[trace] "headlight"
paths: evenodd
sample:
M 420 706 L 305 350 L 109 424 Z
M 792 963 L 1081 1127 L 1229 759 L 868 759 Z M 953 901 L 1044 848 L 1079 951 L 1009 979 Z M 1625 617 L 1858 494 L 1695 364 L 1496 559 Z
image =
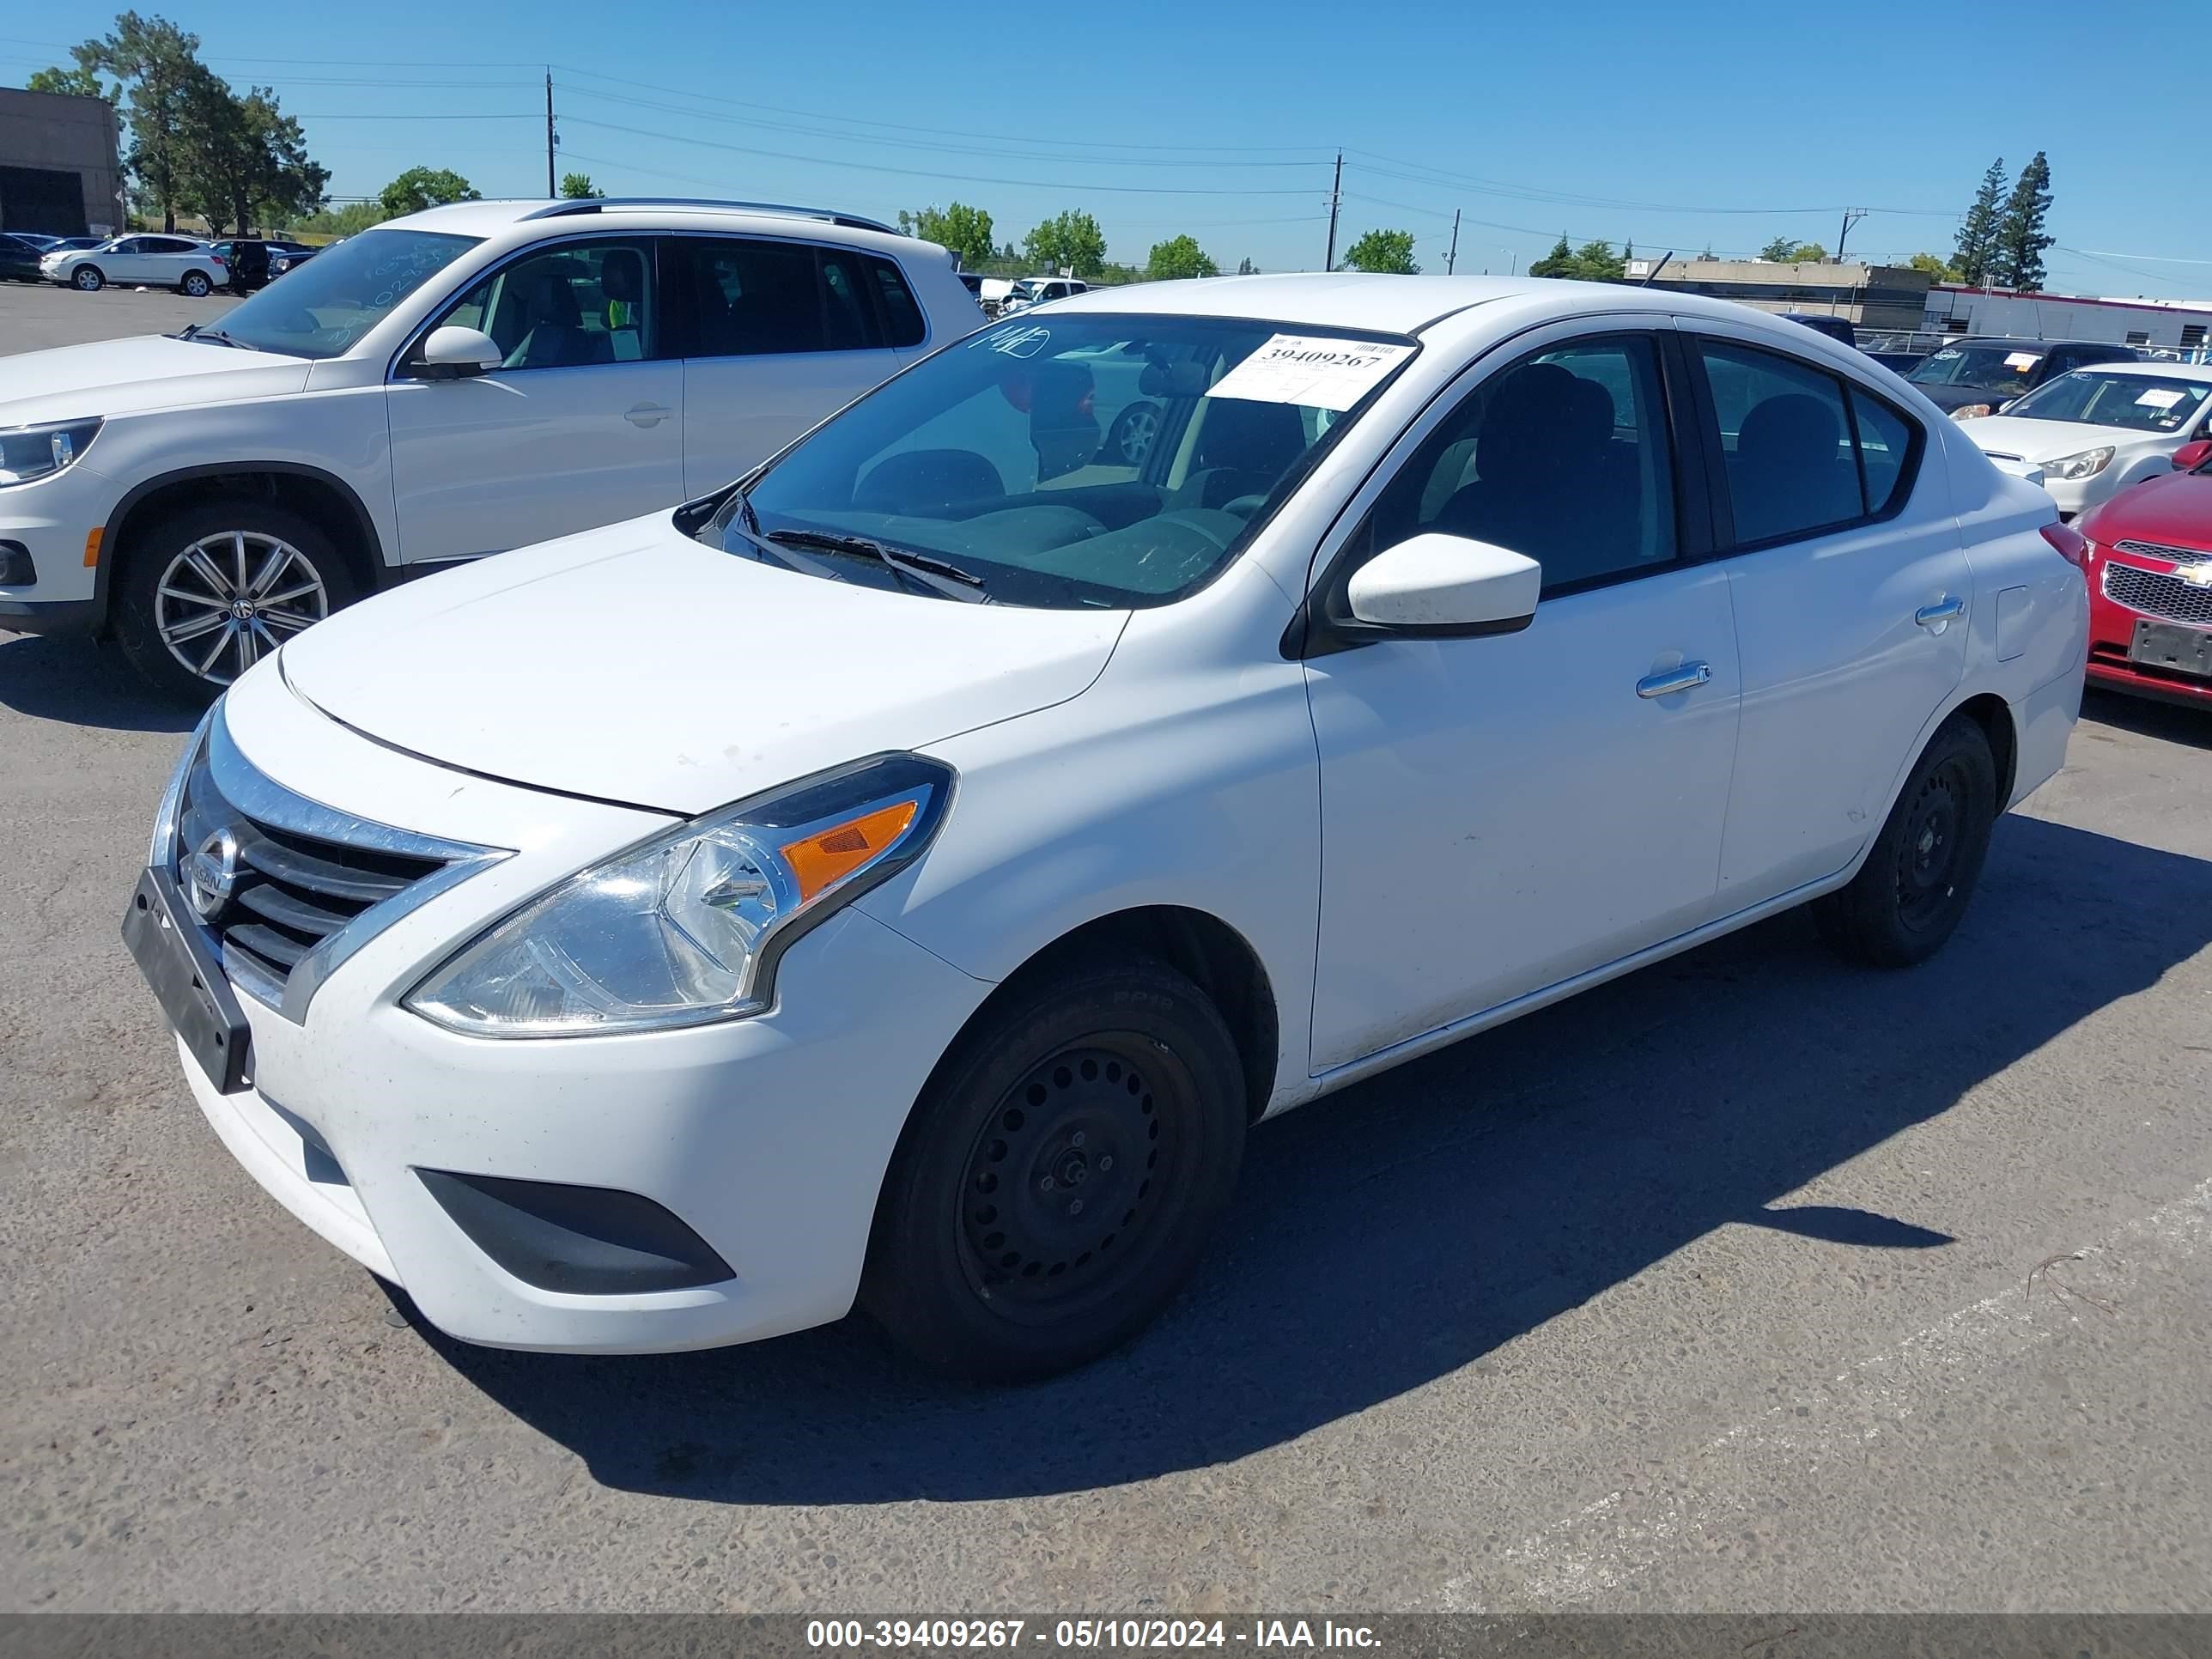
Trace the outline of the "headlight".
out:
M 77 459 L 101 427 L 101 421 L 96 419 L 41 426 L 0 429 L 0 487 L 27 483 L 65 469 Z
M 674 1028 L 756 1013 L 771 1004 L 775 963 L 795 938 L 921 855 L 944 818 L 954 781 L 949 767 L 915 757 L 893 754 L 855 763 L 701 817 L 616 854 L 520 907 L 434 971 L 404 1000 L 409 1009 L 457 1033 L 487 1037 L 547 1037 Z
M 1989 416 L 1991 413 L 1991 405 L 1986 402 L 1963 406 L 1952 412 L 1953 419 L 1960 421 Z
M 2078 480 L 2092 477 L 2100 472 L 2110 463 L 2115 453 L 2114 447 L 2100 447 L 2041 464 L 2047 477 L 2064 480 Z

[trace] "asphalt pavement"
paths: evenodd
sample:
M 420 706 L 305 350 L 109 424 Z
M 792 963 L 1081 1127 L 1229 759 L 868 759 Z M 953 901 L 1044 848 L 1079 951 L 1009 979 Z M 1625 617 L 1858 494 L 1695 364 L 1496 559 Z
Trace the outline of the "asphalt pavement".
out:
M 2065 772 L 2001 823 L 1975 906 L 1942 957 L 1901 975 L 1848 969 L 1788 915 L 1431 1057 L 1256 1131 L 1233 1213 L 1198 1280 L 1136 1346 L 1066 1380 L 984 1393 L 918 1377 L 859 1321 L 751 1347 L 667 1358 L 567 1359 L 473 1350 L 444 1340 L 260 1194 L 206 1128 L 116 930 L 156 797 L 190 720 L 147 697 L 110 650 L 0 635 L 0 829 L 15 873 L 0 885 L 0 1609 L 757 1609 L 929 1613 L 1607 1608 L 2212 1611 L 2212 716 L 2093 695 Z M 0 290 L 0 349 L 155 313 L 181 300 Z

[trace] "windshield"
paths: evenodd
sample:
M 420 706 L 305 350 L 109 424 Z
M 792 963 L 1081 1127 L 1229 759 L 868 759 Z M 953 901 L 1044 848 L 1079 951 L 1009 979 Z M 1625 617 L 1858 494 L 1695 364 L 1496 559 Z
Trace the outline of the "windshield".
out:
M 224 314 L 217 326 L 222 334 L 256 349 L 302 357 L 329 358 L 348 350 L 421 283 L 477 245 L 478 239 L 444 234 L 395 228 L 373 229 L 331 246 L 287 275 L 285 282 L 263 289 Z
M 1042 608 L 1152 606 L 1179 599 L 1223 570 L 1322 452 L 1418 349 L 1411 340 L 1296 334 L 1251 319 L 1084 314 L 993 327 L 943 349 L 839 415 L 771 465 L 744 495 L 733 495 L 701 534 L 715 546 L 763 559 L 789 545 L 794 564 L 821 575 L 921 589 L 879 559 L 823 556 L 822 537 L 864 538 L 893 551 L 957 566 L 977 598 Z M 744 533 L 750 529 L 777 547 L 765 550 Z
M 1905 377 L 1914 384 L 1959 386 L 1987 392 L 2002 396 L 2015 396 L 2026 389 L 2029 380 L 2045 353 L 2040 346 L 1988 345 L 1984 346 L 1952 346 L 1938 349 Z
M 2009 408 L 2006 414 L 2017 417 L 2080 422 L 2155 434 L 2181 430 L 2197 412 L 2212 386 L 2184 379 L 2162 379 L 2086 369 L 2059 375 Z

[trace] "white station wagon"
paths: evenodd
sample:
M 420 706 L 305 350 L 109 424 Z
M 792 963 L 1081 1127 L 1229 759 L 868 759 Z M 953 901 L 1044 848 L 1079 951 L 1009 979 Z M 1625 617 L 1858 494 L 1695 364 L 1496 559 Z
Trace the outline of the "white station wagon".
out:
M 1422 1053 L 1797 904 L 1854 960 L 1901 966 L 1936 951 L 1961 920 L 1998 815 L 2059 769 L 2078 710 L 2087 607 L 2080 537 L 1900 380 L 1806 329 L 1717 301 L 1565 282 L 1324 275 L 1155 285 L 1081 295 L 945 346 L 733 484 L 694 502 L 411 584 L 319 625 L 241 677 L 191 740 L 167 795 L 124 932 L 173 1025 L 190 1089 L 226 1146 L 295 1214 L 466 1341 L 615 1352 L 738 1343 L 839 1318 L 858 1302 L 922 1360 L 988 1379 L 1049 1374 L 1130 1339 L 1186 1279 L 1230 1195 L 1250 1125 Z M 1157 438 L 1133 459 L 1102 432 L 1100 384 L 1124 375 L 1158 412 Z

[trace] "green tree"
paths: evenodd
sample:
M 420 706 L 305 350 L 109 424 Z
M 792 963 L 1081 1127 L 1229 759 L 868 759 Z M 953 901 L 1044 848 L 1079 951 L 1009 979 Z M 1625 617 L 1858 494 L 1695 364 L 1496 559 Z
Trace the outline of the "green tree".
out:
M 1418 274 L 1419 267 L 1413 258 L 1414 237 L 1410 231 L 1379 229 L 1367 231 L 1347 248 L 1340 269 L 1388 274 Z
M 570 200 L 585 200 L 603 198 L 605 193 L 595 186 L 589 175 L 582 173 L 570 172 L 562 175 L 560 185 L 561 198 Z
M 79 71 L 88 74 L 102 71 L 112 76 L 128 90 L 125 110 L 133 139 L 125 162 L 136 180 L 142 200 L 160 210 L 165 230 L 173 231 L 188 169 L 185 134 L 187 107 L 200 79 L 209 73 L 198 59 L 198 38 L 159 16 L 147 18 L 128 10 L 118 16 L 111 33 L 71 49 Z
M 1259 268 L 1248 256 L 1240 259 L 1237 272 L 1239 276 L 1259 274 Z
M 976 268 L 994 258 L 994 222 L 988 211 L 956 201 L 942 210 L 933 204 L 910 214 L 903 210 L 897 216 L 900 230 L 924 240 L 935 242 L 957 255 L 963 268 Z
M 1150 252 L 1145 274 L 1148 280 L 1169 280 L 1218 276 L 1218 266 L 1201 248 L 1194 238 L 1186 233 L 1154 245 Z
M 112 105 L 119 102 L 119 88 L 102 82 L 97 72 L 80 64 L 69 69 L 53 67 L 34 72 L 25 81 L 25 89 L 36 92 L 100 98 Z
M 1069 270 L 1076 276 L 1087 278 L 1100 275 L 1105 264 L 1105 240 L 1097 221 L 1086 212 L 1071 210 L 1038 225 L 1024 238 L 1024 252 L 1029 259 L 1052 270 Z
M 333 210 L 326 207 L 307 214 L 292 216 L 273 221 L 272 227 L 307 236 L 319 236 L 335 240 L 359 234 L 388 217 L 380 200 L 352 202 Z
M 2045 154 L 2039 149 L 2022 169 L 1997 223 L 1991 265 L 1992 280 L 1999 285 L 2034 292 L 2042 289 L 2046 274 L 2043 254 L 2055 241 L 2044 228 L 2052 201 L 2050 169 Z
M 480 199 L 480 193 L 466 179 L 451 170 L 417 167 L 407 170 L 385 187 L 379 197 L 386 217 L 395 217 L 422 211 L 434 204 Z
M 1951 262 L 1938 255 L 1923 251 L 1913 254 L 1908 262 L 1910 268 L 1927 273 L 1936 283 L 1956 283 L 1963 280 L 1961 272 Z
M 1827 252 L 1821 244 L 1800 241 L 1791 237 L 1781 236 L 1771 240 L 1759 251 L 1759 258 L 1770 262 L 1796 264 L 1826 262 Z
M 1576 252 L 1574 258 L 1575 269 L 1573 274 L 1579 280 L 1595 282 L 1619 282 L 1625 277 L 1626 262 L 1624 256 L 1615 253 L 1608 241 L 1595 240 L 1586 243 Z
M 1571 278 L 1577 275 L 1574 255 L 1567 235 L 1564 232 L 1547 255 L 1530 262 L 1527 271 L 1530 276 L 1553 278 Z
M 1951 264 L 1963 283 L 1978 287 L 1986 284 L 1990 279 L 1996 256 L 1996 242 L 2005 192 L 2005 171 L 2002 156 L 1991 163 L 1959 229 Z
M 309 159 L 298 119 L 283 114 L 273 90 L 255 86 L 239 97 L 218 77 L 204 69 L 193 78 L 185 102 L 182 126 L 184 162 L 179 185 L 179 199 L 203 216 L 215 233 L 246 232 L 257 222 L 267 224 L 310 213 L 320 205 L 329 171 Z

